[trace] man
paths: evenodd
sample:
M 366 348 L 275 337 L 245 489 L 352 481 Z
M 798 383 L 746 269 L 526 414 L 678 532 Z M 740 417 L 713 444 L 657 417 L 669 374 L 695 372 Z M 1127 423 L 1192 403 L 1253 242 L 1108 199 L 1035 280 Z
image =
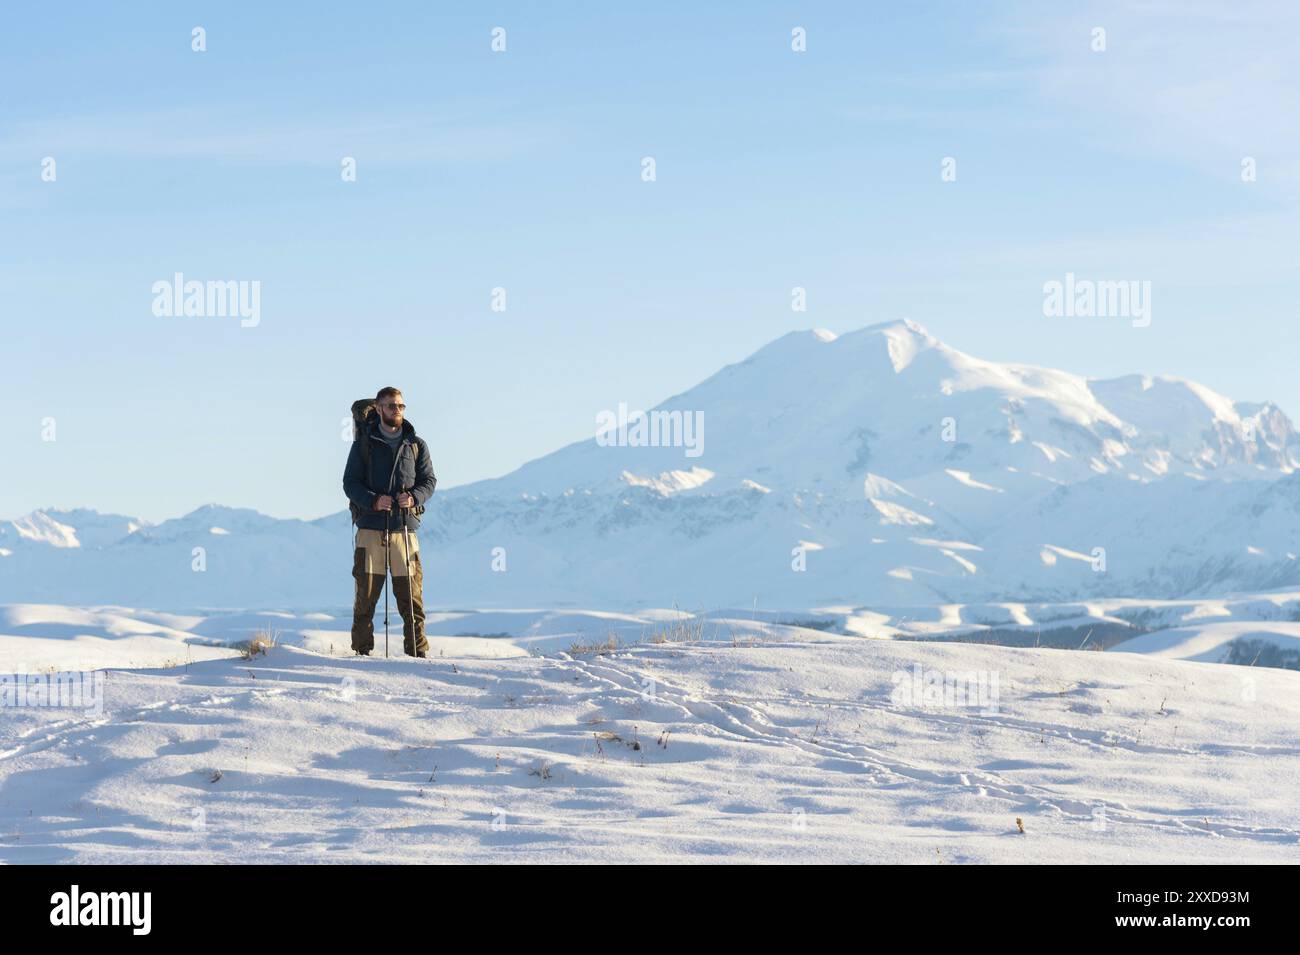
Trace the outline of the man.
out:
M 377 601 L 391 568 L 393 590 L 402 619 L 405 654 L 423 658 L 427 655 L 422 594 L 422 571 L 416 535 L 424 505 L 435 490 L 436 481 L 427 444 L 404 417 L 406 407 L 400 390 L 388 386 L 377 393 L 372 409 L 364 401 L 356 404 L 363 409 L 344 471 L 343 488 L 353 508 L 357 531 L 353 570 L 356 585 L 351 636 L 354 652 L 369 656 L 374 644 L 373 618 Z

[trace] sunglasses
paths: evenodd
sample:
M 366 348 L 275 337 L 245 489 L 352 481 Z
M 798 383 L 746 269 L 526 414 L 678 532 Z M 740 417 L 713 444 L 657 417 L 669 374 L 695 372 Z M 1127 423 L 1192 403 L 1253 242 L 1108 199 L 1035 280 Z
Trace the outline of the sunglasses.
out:
M 404 404 L 388 403 L 382 406 L 390 410 L 395 410 L 404 411 L 408 407 Z

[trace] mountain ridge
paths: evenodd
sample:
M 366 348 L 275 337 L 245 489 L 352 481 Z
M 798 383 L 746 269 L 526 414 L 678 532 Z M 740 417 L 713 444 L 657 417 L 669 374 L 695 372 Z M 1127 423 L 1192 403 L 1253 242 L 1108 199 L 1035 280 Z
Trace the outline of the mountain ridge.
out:
M 450 592 L 456 604 L 591 603 L 668 606 L 675 598 L 709 606 L 934 601 L 1005 598 L 1072 599 L 1095 595 L 1186 595 L 1188 589 L 1256 588 L 1300 582 L 1289 539 L 1300 530 L 1300 441 L 1289 418 L 1273 402 L 1237 402 L 1186 378 L 1133 374 L 1103 380 L 1032 365 L 986 361 L 952 349 L 915 321 L 883 322 L 840 335 L 814 329 L 787 333 L 650 410 L 700 416 L 700 455 L 680 446 L 602 445 L 593 434 L 496 477 L 436 493 L 422 528 L 432 593 Z M 0 525 L 0 600 L 71 599 L 127 600 L 112 588 L 125 587 L 139 605 L 305 605 L 328 597 L 346 602 L 349 523 L 345 509 L 311 520 L 270 518 L 254 510 L 212 504 L 158 523 L 82 510 L 40 510 Z

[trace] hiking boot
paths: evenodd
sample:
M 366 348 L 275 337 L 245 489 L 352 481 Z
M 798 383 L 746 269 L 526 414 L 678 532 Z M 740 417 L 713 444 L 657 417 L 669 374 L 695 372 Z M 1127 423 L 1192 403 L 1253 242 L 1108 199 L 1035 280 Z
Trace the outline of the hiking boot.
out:
M 370 650 L 358 650 L 355 655 L 362 656 L 370 656 Z

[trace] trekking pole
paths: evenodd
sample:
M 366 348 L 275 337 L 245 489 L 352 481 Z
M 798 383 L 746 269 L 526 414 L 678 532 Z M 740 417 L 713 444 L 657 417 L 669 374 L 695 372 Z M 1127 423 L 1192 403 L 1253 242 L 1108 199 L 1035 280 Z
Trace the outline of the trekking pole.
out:
M 385 575 L 384 579 L 385 597 L 385 616 L 384 620 L 385 638 L 385 658 L 389 658 L 389 602 L 388 583 L 390 562 L 389 549 L 389 528 L 391 509 L 391 505 L 389 510 L 386 514 L 386 524 L 384 536 L 385 550 Z
M 418 634 L 416 630 L 416 623 L 414 614 L 415 606 L 415 584 L 411 561 L 411 553 L 409 533 L 406 516 L 407 508 L 403 508 L 404 560 L 408 581 L 408 612 L 411 618 L 412 640 L 412 656 L 416 656 L 418 652 Z
M 385 658 L 389 658 L 389 607 L 388 584 L 391 566 L 389 549 L 390 545 L 390 529 L 391 513 L 394 502 L 390 499 L 389 507 L 385 512 L 385 531 L 384 535 L 385 553 L 385 577 L 384 581 L 385 593 Z M 388 483 L 388 496 L 392 496 L 393 479 L 400 459 L 400 453 L 395 455 Z

